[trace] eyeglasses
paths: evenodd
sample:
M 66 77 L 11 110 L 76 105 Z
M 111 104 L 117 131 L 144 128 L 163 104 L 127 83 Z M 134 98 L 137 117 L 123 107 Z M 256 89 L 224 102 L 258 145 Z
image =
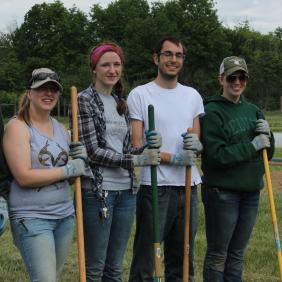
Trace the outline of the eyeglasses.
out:
M 166 52 L 161 52 L 160 51 L 159 56 L 162 55 L 166 58 L 171 59 L 175 56 L 177 58 L 175 59 L 182 60 L 185 58 L 185 54 L 184 54 L 180 52 L 172 53 L 174 52 L 168 51 L 164 51 Z
M 43 72 L 33 75 L 30 81 L 30 86 L 33 82 L 37 81 L 41 81 L 46 79 L 49 78 L 53 80 L 55 80 L 59 82 L 60 82 L 60 78 L 58 74 L 56 73 L 44 73 Z
M 237 81 L 237 79 L 241 82 L 239 83 L 244 83 L 248 81 L 249 77 L 248 75 L 244 74 L 239 74 L 237 75 L 230 75 L 226 77 L 226 81 L 229 83 L 233 83 Z

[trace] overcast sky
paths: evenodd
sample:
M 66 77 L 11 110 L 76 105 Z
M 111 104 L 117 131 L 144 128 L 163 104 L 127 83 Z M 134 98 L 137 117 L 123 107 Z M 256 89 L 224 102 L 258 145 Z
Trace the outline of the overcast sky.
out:
M 246 20 L 249 21 L 251 28 L 262 33 L 266 33 L 274 31 L 278 26 L 282 27 L 282 0 L 215 0 L 215 6 L 218 11 L 219 19 L 227 26 L 231 28 Z M 35 4 L 46 2 L 49 3 L 54 1 L 52 0 L 0 0 L 0 31 L 5 32 L 12 30 L 15 26 L 19 26 L 22 24 L 25 13 Z M 102 0 L 98 1 L 92 0 L 61 0 L 66 8 L 70 8 L 74 5 L 87 14 L 89 13 L 91 7 L 94 3 L 98 3 L 105 8 L 112 0 Z M 157 2 L 153 0 L 150 2 Z M 165 0 L 161 1 L 165 3 Z

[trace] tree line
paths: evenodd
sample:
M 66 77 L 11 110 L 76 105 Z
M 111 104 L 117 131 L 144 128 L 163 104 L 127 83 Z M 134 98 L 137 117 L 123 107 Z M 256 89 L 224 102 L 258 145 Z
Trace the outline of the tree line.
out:
M 282 27 L 277 27 L 275 31 L 265 34 L 253 30 L 248 22 L 244 22 L 233 28 L 224 27 L 218 17 L 213 0 L 172 0 L 164 2 L 154 2 L 150 4 L 145 0 L 115 0 L 103 9 L 98 3 L 90 7 L 90 13 L 87 15 L 74 6 L 69 9 L 65 8 L 62 2 L 58 1 L 51 3 L 36 4 L 27 12 L 21 25 L 10 32 L 0 32 L 0 102 L 11 103 L 18 99 L 19 93 L 23 93 L 32 70 L 42 66 L 54 69 L 60 74 L 64 90 L 63 96 L 68 99 L 70 86 L 74 85 L 80 90 L 88 86 L 91 80 L 89 64 L 89 54 L 92 47 L 102 41 L 113 41 L 117 43 L 123 48 L 126 60 L 123 78 L 127 95 L 131 88 L 139 84 L 147 82 L 155 77 L 156 71 L 152 59 L 152 51 L 155 43 L 161 36 L 172 35 L 180 39 L 186 47 L 186 56 L 181 78 L 182 83 L 195 87 L 203 97 L 216 94 L 220 91 L 217 79 L 219 65 L 224 57 L 232 55 L 241 56 L 246 59 L 250 74 L 250 80 L 245 95 L 250 100 L 266 110 L 274 110 L 279 108 L 282 85 Z

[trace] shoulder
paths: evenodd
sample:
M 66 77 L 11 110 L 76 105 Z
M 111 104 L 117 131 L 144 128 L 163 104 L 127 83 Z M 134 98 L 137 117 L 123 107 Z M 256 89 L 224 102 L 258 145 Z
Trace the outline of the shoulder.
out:
M 68 130 L 66 126 L 64 124 L 57 121 L 58 125 L 60 128 L 61 129 L 68 134 Z
M 29 134 L 28 125 L 22 120 L 17 119 L 19 118 L 12 118 L 7 124 L 5 128 L 5 135 L 8 136 L 14 136 L 19 139 L 20 139 L 23 137 L 30 137 L 30 132 Z
M 259 107 L 254 104 L 248 100 L 248 99 L 243 96 L 242 95 L 242 99 L 243 105 L 244 105 L 251 109 L 255 111 L 260 111 Z
M 185 95 L 189 95 L 191 97 L 195 97 L 193 98 L 198 99 L 203 100 L 201 95 L 200 94 L 195 88 L 185 85 L 178 83 L 177 88 L 178 91 L 182 93 L 185 93 Z
M 145 95 L 146 92 L 150 89 L 154 87 L 154 83 L 152 82 L 147 83 L 142 85 L 140 85 L 132 89 L 129 94 L 128 97 L 131 96 L 140 96 Z
M 62 132 L 67 139 L 68 143 L 70 140 L 70 136 L 69 132 L 67 128 L 64 124 L 60 122 L 56 119 L 52 117 L 52 120 L 55 125 L 59 130 L 59 132 Z
M 92 99 L 93 97 L 92 93 L 93 93 L 91 86 L 89 86 L 89 87 L 85 89 L 78 93 L 77 99 L 80 101 L 88 101 Z
M 215 113 L 219 114 L 222 110 L 222 106 L 221 108 L 216 102 L 211 102 L 207 104 L 206 103 L 204 107 L 206 115 L 208 114 Z
M 99 107 L 101 106 L 102 102 L 94 88 L 93 88 L 91 84 L 89 87 L 79 93 L 77 99 L 78 107 L 80 115 L 82 113 L 92 114 L 94 112 L 99 111 Z
M 206 100 L 205 98 L 204 103 L 204 108 L 205 114 L 203 117 L 204 120 L 208 119 L 209 120 L 213 119 L 214 118 L 218 118 L 221 120 L 222 120 L 224 111 L 222 106 L 217 99 L 209 99 L 213 97 L 210 97 Z
M 24 121 L 17 118 L 13 118 L 9 120 L 6 126 L 7 131 L 8 130 L 13 129 L 20 129 L 22 128 L 27 129 L 28 126 Z

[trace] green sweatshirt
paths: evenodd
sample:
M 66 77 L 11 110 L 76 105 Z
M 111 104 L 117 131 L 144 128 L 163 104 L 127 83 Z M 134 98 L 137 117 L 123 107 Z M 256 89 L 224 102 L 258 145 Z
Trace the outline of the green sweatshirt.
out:
M 257 152 L 251 142 L 255 136 L 255 125 L 256 121 L 261 115 L 260 109 L 253 104 L 248 102 L 241 96 L 240 101 L 236 104 L 221 96 L 217 95 L 209 98 L 205 102 L 205 115 L 201 120 L 203 142 L 204 150 L 202 154 L 202 168 L 204 175 L 204 182 L 206 186 L 215 187 L 228 190 L 246 192 L 260 190 L 263 186 L 263 179 L 264 169 L 262 155 L 261 151 Z M 272 134 L 271 141 L 271 148 L 267 151 L 270 159 L 274 151 L 274 139 Z

